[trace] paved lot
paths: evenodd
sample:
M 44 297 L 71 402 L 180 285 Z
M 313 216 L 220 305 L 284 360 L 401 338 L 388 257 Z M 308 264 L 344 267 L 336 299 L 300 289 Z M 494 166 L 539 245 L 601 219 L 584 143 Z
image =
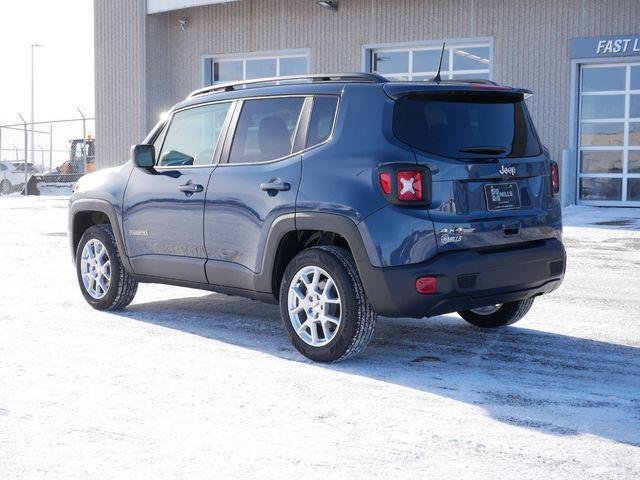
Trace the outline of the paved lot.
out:
M 570 267 L 564 284 L 555 294 L 537 300 L 531 313 L 514 327 L 490 332 L 478 331 L 453 314 L 430 319 L 380 319 L 372 345 L 359 359 L 330 367 L 313 364 L 298 355 L 285 337 L 276 307 L 232 297 L 158 285 L 142 285 L 133 306 L 121 313 L 98 313 L 86 305 L 80 294 L 69 259 L 66 235 L 66 199 L 50 197 L 0 199 L 0 479 L 247 478 L 520 478 L 640 478 L 640 229 L 639 212 L 573 208 L 568 210 L 566 236 Z

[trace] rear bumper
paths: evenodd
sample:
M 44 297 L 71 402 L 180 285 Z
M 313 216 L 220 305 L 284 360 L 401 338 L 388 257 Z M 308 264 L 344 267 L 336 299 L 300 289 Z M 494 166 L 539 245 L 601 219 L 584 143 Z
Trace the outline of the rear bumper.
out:
M 488 305 L 516 301 L 548 293 L 556 289 L 563 280 L 566 263 L 565 249 L 558 239 L 551 239 L 506 249 L 486 251 L 475 251 L 471 250 L 441 254 L 426 262 L 399 267 L 376 268 L 367 262 L 357 262 L 368 299 L 379 314 L 389 316 L 405 316 L 418 318 L 443 314 Z M 415 287 L 416 278 L 427 275 L 437 277 L 437 291 L 433 294 L 419 294 Z

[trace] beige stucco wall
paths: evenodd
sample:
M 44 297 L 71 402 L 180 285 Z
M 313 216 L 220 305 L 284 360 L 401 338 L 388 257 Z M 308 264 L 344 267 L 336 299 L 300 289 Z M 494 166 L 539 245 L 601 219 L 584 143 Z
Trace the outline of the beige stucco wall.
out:
M 126 161 L 130 144 L 141 139 L 160 114 L 202 83 L 202 55 L 303 48 L 310 48 L 311 72 L 357 71 L 362 69 L 362 46 L 366 44 L 480 37 L 494 37 L 494 81 L 531 88 L 536 93 L 529 103 L 543 141 L 558 160 L 569 141 L 570 73 L 570 40 L 575 37 L 640 33 L 640 9 L 637 0 L 341 0 L 339 12 L 330 12 L 318 6 L 314 0 L 249 0 L 148 15 L 145 33 L 140 20 L 140 1 L 96 1 L 96 102 L 98 161 L 100 166 L 116 165 Z M 181 30 L 178 21 L 181 17 L 190 19 L 187 31 Z

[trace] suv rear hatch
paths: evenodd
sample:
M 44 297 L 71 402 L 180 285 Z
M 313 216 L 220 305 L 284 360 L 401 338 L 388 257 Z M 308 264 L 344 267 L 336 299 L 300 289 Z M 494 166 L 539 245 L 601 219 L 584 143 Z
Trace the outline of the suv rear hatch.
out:
M 429 207 L 429 214 L 434 224 L 439 252 L 463 249 L 488 249 L 560 236 L 561 218 L 559 203 L 553 196 L 550 174 L 551 167 L 548 152 L 541 145 L 524 101 L 529 91 L 491 85 L 411 84 L 388 83 L 384 89 L 395 100 L 393 127 L 395 136 L 412 147 L 418 164 L 427 166 L 432 174 L 432 201 Z

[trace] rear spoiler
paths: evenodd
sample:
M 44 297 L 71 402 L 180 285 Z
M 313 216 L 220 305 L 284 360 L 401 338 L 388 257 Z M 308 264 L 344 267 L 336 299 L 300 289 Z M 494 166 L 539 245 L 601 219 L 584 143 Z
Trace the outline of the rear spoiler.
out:
M 396 82 L 389 82 L 384 84 L 383 88 L 386 94 L 394 100 L 407 95 L 460 93 L 491 93 L 521 96 L 524 100 L 534 94 L 531 90 L 499 85 L 487 82 L 478 83 L 470 81 L 467 83 L 444 83 Z

